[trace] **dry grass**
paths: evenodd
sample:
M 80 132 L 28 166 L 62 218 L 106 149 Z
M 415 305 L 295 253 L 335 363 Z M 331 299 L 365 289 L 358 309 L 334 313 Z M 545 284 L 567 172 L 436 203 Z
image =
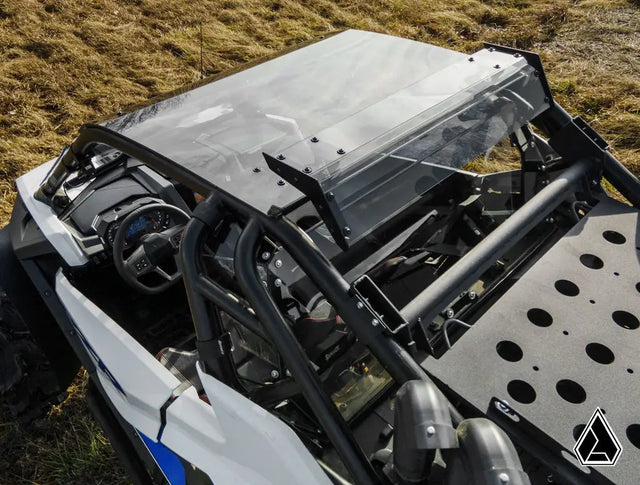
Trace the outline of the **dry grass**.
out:
M 470 52 L 481 47 L 482 40 L 541 51 L 551 85 L 561 103 L 574 113 L 584 115 L 613 145 L 614 153 L 635 172 L 640 174 L 640 3 L 636 0 L 429 0 L 299 0 L 193 0 L 89 0 L 83 3 L 69 0 L 0 0 L 0 222 L 7 222 L 14 196 L 13 181 L 18 175 L 52 157 L 70 141 L 81 124 L 199 79 L 199 25 L 204 27 L 205 70 L 209 75 L 311 38 L 326 31 L 350 27 L 390 33 Z M 79 400 L 80 388 L 76 387 L 62 414 L 55 413 L 24 431 L 11 424 L 0 425 L 0 483 L 121 483 L 124 479 L 106 443 Z
M 82 371 L 71 388 L 69 396 L 63 405 L 54 407 L 47 416 L 36 421 L 27 427 L 20 426 L 0 414 L 0 449 L 2 453 L 0 460 L 0 484 L 26 484 L 78 484 L 120 484 L 128 482 L 108 442 L 86 408 L 83 397 L 87 380 L 86 372 Z

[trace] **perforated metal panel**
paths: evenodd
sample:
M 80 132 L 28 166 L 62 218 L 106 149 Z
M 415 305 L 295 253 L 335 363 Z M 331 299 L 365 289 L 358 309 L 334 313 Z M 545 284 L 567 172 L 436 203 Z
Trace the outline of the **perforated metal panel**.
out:
M 504 400 L 525 420 L 530 422 L 571 453 L 579 433 L 597 407 L 604 409 L 607 419 L 623 446 L 623 451 L 616 467 L 598 467 L 597 471 L 617 483 L 640 483 L 640 308 L 640 236 L 638 210 L 608 199 L 599 204 L 559 241 L 466 332 L 441 359 L 426 359 L 423 365 L 428 371 L 480 410 L 487 411 L 493 398 Z

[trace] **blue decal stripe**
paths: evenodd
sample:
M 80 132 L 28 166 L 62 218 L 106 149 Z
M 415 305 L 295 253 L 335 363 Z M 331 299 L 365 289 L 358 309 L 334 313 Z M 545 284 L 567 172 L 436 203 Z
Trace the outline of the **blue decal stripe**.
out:
M 171 485 L 186 485 L 186 480 L 184 467 L 178 456 L 161 443 L 157 443 L 152 440 L 139 431 L 137 431 L 142 440 L 167 479 Z

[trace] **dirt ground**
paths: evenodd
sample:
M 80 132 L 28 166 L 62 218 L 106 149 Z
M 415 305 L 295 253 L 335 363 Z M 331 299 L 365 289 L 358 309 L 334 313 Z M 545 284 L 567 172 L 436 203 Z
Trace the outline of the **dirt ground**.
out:
M 584 116 L 612 145 L 612 152 L 636 174 L 640 173 L 640 0 L 436 0 L 427 2 L 415 0 L 268 0 L 195 0 L 90 0 L 82 3 L 69 0 L 0 0 L 0 223 L 7 223 L 15 194 L 14 181 L 20 174 L 57 155 L 72 139 L 79 126 L 200 78 L 200 27 L 203 31 L 205 73 L 213 74 L 336 29 L 355 28 L 385 32 L 473 53 L 485 41 L 539 51 L 557 100 L 573 114 Z M 86 378 L 82 373 L 70 390 L 70 398 L 47 415 L 25 428 L 0 415 L 0 484 L 111 484 L 128 483 L 106 438 L 92 420 L 82 399 Z

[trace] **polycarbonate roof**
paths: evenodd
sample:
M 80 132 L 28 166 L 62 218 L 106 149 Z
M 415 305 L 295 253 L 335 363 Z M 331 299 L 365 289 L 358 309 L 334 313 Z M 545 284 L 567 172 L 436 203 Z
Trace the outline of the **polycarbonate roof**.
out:
M 168 158 L 212 188 L 222 190 L 264 213 L 274 206 L 285 209 L 292 206 L 307 193 L 311 197 L 337 242 L 343 227 L 353 240 L 419 197 L 424 192 L 549 106 L 537 72 L 521 56 L 486 48 L 471 56 L 422 43 L 375 33 L 349 30 L 108 122 L 104 125 Z
M 330 127 L 414 83 L 465 58 L 462 54 L 426 44 L 380 34 L 349 30 L 198 88 L 107 122 L 105 126 L 126 136 L 169 158 L 197 175 L 265 212 L 272 204 L 283 208 L 303 195 L 289 185 L 281 186 L 276 183 L 281 178 L 270 172 L 261 152 L 277 153 L 294 144 Z M 253 172 L 255 167 L 262 168 L 260 173 Z

